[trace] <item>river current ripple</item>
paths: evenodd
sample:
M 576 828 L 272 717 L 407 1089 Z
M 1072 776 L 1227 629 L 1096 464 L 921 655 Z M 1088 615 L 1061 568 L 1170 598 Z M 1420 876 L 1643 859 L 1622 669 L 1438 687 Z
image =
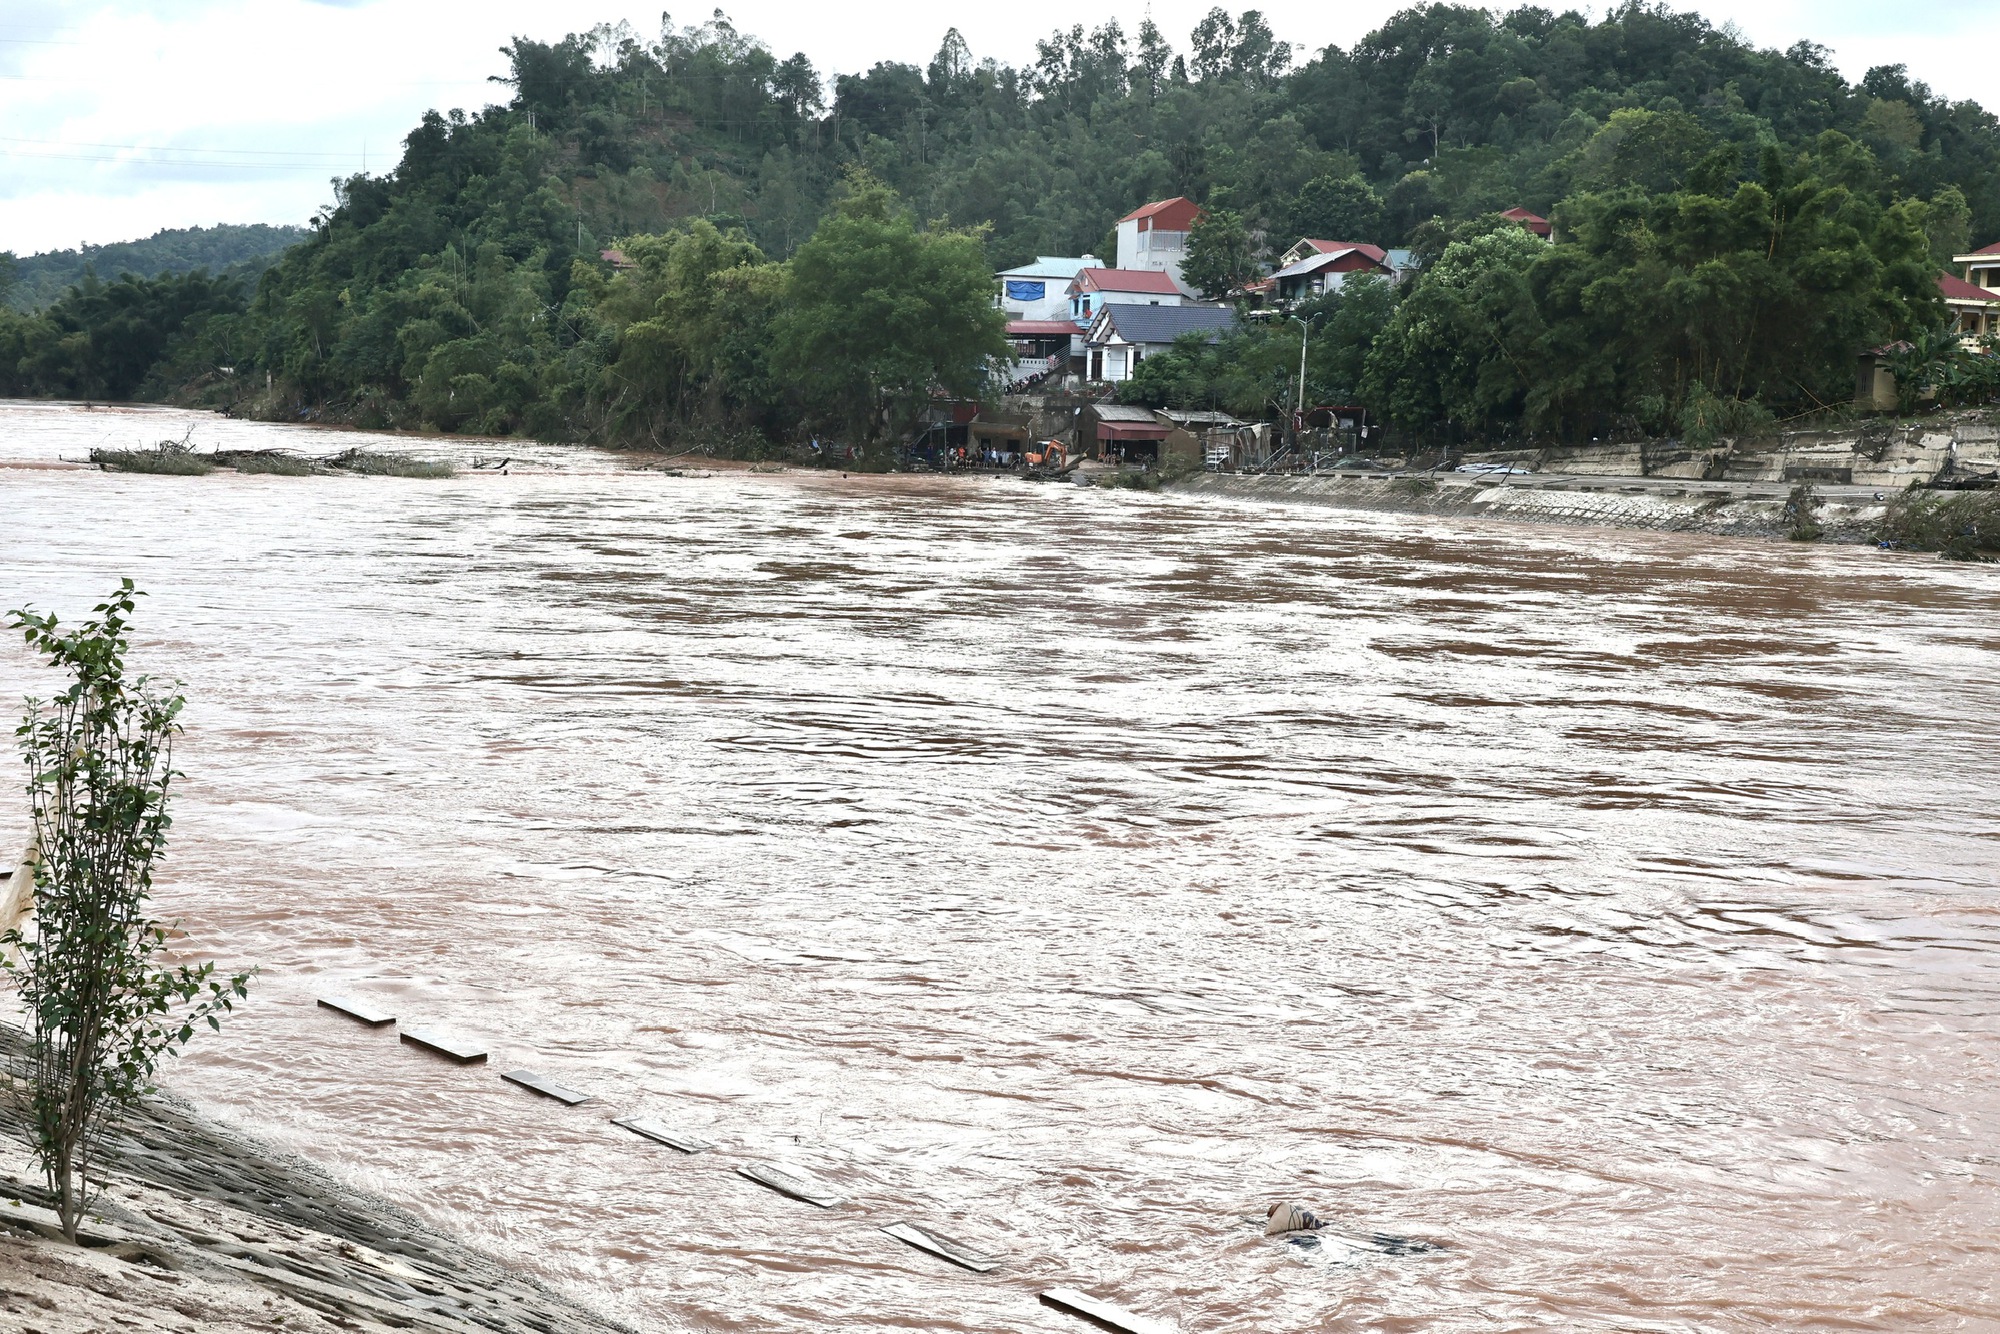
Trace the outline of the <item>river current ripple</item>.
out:
M 529 450 L 532 466 L 450 480 L 121 476 L 23 465 L 196 429 L 196 443 L 341 449 L 353 438 L 188 415 L 0 404 L 0 587 L 5 603 L 79 612 L 126 572 L 146 588 L 139 659 L 186 684 L 185 782 L 160 898 L 199 953 L 262 969 L 251 1004 L 169 1071 L 171 1088 L 646 1329 L 1075 1330 L 1033 1292 L 1071 1283 L 1192 1331 L 2000 1329 L 2000 668 L 2000 572 L 1872 551 L 1428 519 L 979 481 L 808 474 L 672 477 L 609 455 Z M 1269 1242 L 1246 1219 L 1277 1198 L 1442 1246 L 1435 1254 L 1348 1257 Z M 494 1064 L 462 1071 L 313 1008 L 326 990 L 378 997 L 405 1020 L 488 1040 Z M 770 1195 L 729 1168 L 775 1157 L 820 1171 L 853 1200 L 826 1213 Z M 875 1230 L 904 1217 L 1008 1256 L 993 1276 L 953 1272 Z M 610 1114 L 656 1115 L 720 1146 L 683 1158 L 608 1124 Z M 502 1084 L 496 1072 L 525 1065 L 597 1095 L 571 1110 Z M 0 659 L 8 698 L 50 684 L 15 642 Z M 0 836 L 26 832 L 17 782 L 0 786 Z

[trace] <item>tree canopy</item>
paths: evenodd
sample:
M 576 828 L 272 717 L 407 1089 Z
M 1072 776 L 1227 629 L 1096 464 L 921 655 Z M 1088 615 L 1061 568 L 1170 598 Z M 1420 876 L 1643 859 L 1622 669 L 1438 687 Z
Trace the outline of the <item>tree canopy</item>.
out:
M 1896 65 L 1849 84 L 1811 42 L 1764 50 L 1690 12 L 1629 0 L 1603 14 L 1426 3 L 1400 11 L 1348 49 L 1295 50 L 1259 11 L 1210 12 L 1179 49 L 1150 22 L 1057 30 L 1019 67 L 980 58 L 951 30 L 925 65 L 886 62 L 826 82 L 803 54 L 781 57 L 722 18 L 645 38 L 622 25 L 505 48 L 504 103 L 424 115 L 389 174 L 345 179 L 305 239 L 262 276 L 244 311 L 170 334 L 139 383 L 159 393 L 217 361 L 271 373 L 285 404 L 363 421 L 601 440 L 642 439 L 693 421 L 780 434 L 817 422 L 859 423 L 869 395 L 915 393 L 916 366 L 943 388 L 985 336 L 956 314 L 936 335 L 905 322 L 861 331 L 917 341 L 892 348 L 833 337 L 827 251 L 885 226 L 954 292 L 983 242 L 986 272 L 1048 254 L 1100 253 L 1114 220 L 1146 201 L 1185 194 L 1218 215 L 1219 282 L 1307 236 L 1409 246 L 1443 267 L 1411 288 L 1374 376 L 1354 385 L 1405 419 L 1466 429 L 1577 430 L 1591 413 L 1618 412 L 1669 428 L 1693 389 L 1788 410 L 1832 393 L 1855 346 L 1938 316 L 1915 272 L 2000 232 L 2000 123 L 1978 103 L 1942 98 Z M 52 384 L 43 347 L 83 331 L 0 315 L 0 378 L 26 388 Z M 1517 205 L 1559 221 L 1559 243 L 1534 253 L 1480 221 Z M 1451 286 L 1467 264 L 1529 302 L 1505 313 Z M 901 201 L 879 223 L 857 216 L 856 170 Z M 1448 351 L 1455 378 L 1424 389 L 1393 380 L 1391 364 L 1438 369 Z M 1759 342 L 1748 358 L 1719 352 L 1736 335 Z M 838 346 L 847 368 L 799 359 Z M 634 269 L 600 257 L 616 241 Z M 893 293 L 899 317 L 919 297 Z

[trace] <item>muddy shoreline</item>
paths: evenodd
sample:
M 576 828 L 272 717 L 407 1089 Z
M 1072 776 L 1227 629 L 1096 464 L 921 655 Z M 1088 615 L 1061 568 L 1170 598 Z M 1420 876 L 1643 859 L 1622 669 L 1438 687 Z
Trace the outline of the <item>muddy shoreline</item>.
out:
M 212 1121 L 178 1098 L 162 1093 L 114 1120 L 104 1149 L 105 1189 L 84 1223 L 81 1248 L 62 1241 L 48 1195 L 30 1157 L 19 1109 L 0 1098 L 0 1325 L 47 1334 L 77 1334 L 118 1324 L 161 1330 L 335 1329 L 484 1330 L 515 1334 L 629 1334 L 629 1327 L 604 1317 L 439 1232 L 408 1211 L 340 1183 L 319 1167 Z M 24 1047 L 18 1030 L 0 1029 L 0 1051 L 11 1065 Z

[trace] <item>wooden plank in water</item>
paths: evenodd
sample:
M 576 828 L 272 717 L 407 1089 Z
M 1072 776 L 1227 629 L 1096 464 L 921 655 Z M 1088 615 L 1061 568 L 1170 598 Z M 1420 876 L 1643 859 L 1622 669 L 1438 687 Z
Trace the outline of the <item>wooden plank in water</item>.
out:
M 501 1078 L 506 1081 L 571 1106 L 577 1105 L 590 1100 L 590 1095 L 574 1091 L 532 1071 L 516 1070 L 502 1073 Z
M 885 1233 L 909 1245 L 976 1273 L 987 1273 L 997 1267 L 1000 1259 L 978 1253 L 963 1243 L 928 1230 L 907 1221 L 899 1221 L 880 1229 Z
M 758 1164 L 740 1165 L 736 1170 L 740 1175 L 778 1192 L 822 1208 L 830 1208 L 845 1202 L 833 1187 L 801 1169 L 785 1164 Z
M 1040 1297 L 1043 1302 L 1094 1321 L 1106 1327 L 1128 1334 L 1171 1334 L 1169 1327 L 1163 1323 L 1145 1318 L 1073 1288 L 1056 1288 L 1041 1292 Z
M 637 1134 L 688 1154 L 697 1154 L 711 1149 L 713 1145 L 709 1142 L 668 1127 L 658 1120 L 647 1118 L 614 1118 L 612 1122 Z
M 317 999 L 317 1005 L 343 1015 L 371 1027 L 382 1027 L 396 1022 L 394 1016 L 369 1003 L 342 996 L 322 996 Z
M 489 1053 L 463 1040 L 423 1030 L 411 1030 L 406 1028 L 400 1034 L 401 1042 L 419 1047 L 445 1057 L 460 1064 L 485 1063 Z

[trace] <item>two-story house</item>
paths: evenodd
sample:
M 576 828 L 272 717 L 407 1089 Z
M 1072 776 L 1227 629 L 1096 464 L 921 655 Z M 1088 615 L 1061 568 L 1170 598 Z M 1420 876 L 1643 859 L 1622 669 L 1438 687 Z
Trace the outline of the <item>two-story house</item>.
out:
M 1189 233 L 1200 212 L 1199 207 L 1184 196 L 1150 203 L 1128 214 L 1117 222 L 1117 267 L 1121 270 L 1151 270 L 1170 274 L 1179 290 L 1186 290 L 1181 280 L 1181 266 L 1186 257 Z

